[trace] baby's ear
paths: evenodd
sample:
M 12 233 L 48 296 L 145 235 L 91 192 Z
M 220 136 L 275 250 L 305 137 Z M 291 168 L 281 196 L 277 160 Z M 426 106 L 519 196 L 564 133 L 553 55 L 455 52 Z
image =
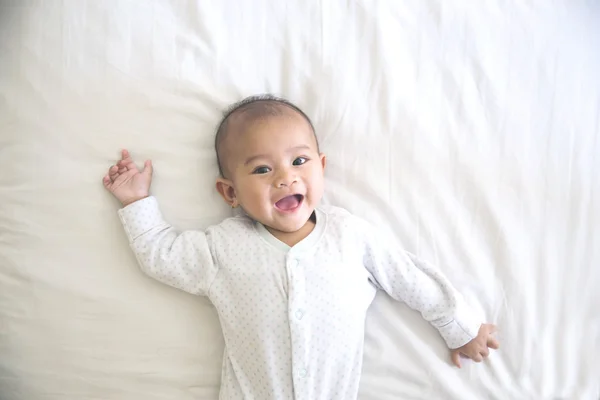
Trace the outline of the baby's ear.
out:
M 321 153 L 320 154 L 320 159 L 323 169 L 325 169 L 326 165 L 326 158 L 325 154 Z
M 223 198 L 226 203 L 232 207 L 237 207 L 238 204 L 235 192 L 235 190 L 231 181 L 227 179 L 223 178 L 217 178 L 216 184 L 216 188 L 219 193 Z

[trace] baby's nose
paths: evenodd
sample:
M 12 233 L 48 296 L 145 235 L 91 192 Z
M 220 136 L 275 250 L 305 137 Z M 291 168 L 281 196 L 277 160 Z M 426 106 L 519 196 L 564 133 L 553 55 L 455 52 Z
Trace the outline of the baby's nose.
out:
M 280 188 L 283 187 L 287 187 L 291 186 L 295 181 L 296 183 L 296 176 L 290 171 L 285 171 L 280 174 L 277 178 L 275 186 Z

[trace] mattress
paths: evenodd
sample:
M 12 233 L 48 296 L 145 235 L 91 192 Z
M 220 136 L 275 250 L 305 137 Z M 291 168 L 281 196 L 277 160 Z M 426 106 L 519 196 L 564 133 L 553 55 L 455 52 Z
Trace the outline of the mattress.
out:
M 118 203 L 102 188 L 101 177 L 125 147 L 139 160 L 152 158 L 155 168 L 154 191 L 168 220 L 179 229 L 202 229 L 232 214 L 213 188 L 218 169 L 212 147 L 215 127 L 225 106 L 248 95 L 267 92 L 282 95 L 297 103 L 313 118 L 322 149 L 328 156 L 325 203 L 338 205 L 378 225 L 409 250 L 437 264 L 485 321 L 497 323 L 502 347 L 481 364 L 464 361 L 462 370 L 453 367 L 441 337 L 415 312 L 380 293 L 368 313 L 360 399 L 600 399 L 600 117 L 600 6 L 595 1 L 340 1 L 179 1 L 1 0 L 0 5 L 0 396 L 1 400 L 156 400 L 217 399 L 224 345 L 217 315 L 209 302 L 158 284 L 140 273 L 117 216 Z

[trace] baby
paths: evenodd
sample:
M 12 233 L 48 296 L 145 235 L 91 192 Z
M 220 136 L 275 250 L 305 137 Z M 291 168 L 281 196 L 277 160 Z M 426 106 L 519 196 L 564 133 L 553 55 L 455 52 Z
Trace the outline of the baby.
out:
M 460 355 L 480 363 L 499 344 L 493 336 L 494 326 L 481 323 L 459 294 L 437 270 L 401 249 L 363 220 L 340 208 L 320 205 L 324 189 L 325 155 L 320 152 L 313 125 L 307 115 L 289 101 L 269 95 L 248 97 L 228 108 L 218 128 L 215 143 L 220 174 L 215 187 L 229 206 L 242 208 L 243 215 L 231 218 L 204 231 L 187 231 L 179 233 L 163 219 L 156 199 L 149 194 L 152 177 L 152 164 L 147 160 L 142 171 L 138 170 L 127 150 L 123 150 L 121 160 L 110 168 L 103 180 L 104 185 L 123 205 L 119 215 L 133 250 L 143 271 L 159 281 L 195 295 L 208 296 L 218 312 L 226 345 L 222 368 L 221 399 L 306 399 L 347 400 L 356 398 L 361 373 L 366 312 L 379 289 L 416 310 L 438 330 L 452 352 L 452 360 L 460 368 Z

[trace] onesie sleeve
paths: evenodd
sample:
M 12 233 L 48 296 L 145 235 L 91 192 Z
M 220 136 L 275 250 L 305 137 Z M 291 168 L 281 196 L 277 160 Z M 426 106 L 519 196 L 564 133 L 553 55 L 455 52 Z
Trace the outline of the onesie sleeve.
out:
M 149 276 L 163 283 L 195 295 L 207 295 L 211 284 L 215 277 L 218 269 L 213 256 L 211 238 L 210 234 L 199 231 L 186 231 L 179 233 L 164 220 L 155 197 L 149 197 L 131 204 L 119 211 L 119 216 L 141 269 Z
M 410 307 L 420 312 L 425 319 L 438 330 L 449 348 L 453 349 L 461 347 L 476 337 L 482 322 L 476 315 L 461 295 L 443 275 L 442 273 L 430 264 L 403 250 L 372 228 L 368 223 L 361 221 L 362 228 L 363 254 L 364 264 L 370 274 L 374 285 L 388 293 L 392 298 L 405 303 Z

